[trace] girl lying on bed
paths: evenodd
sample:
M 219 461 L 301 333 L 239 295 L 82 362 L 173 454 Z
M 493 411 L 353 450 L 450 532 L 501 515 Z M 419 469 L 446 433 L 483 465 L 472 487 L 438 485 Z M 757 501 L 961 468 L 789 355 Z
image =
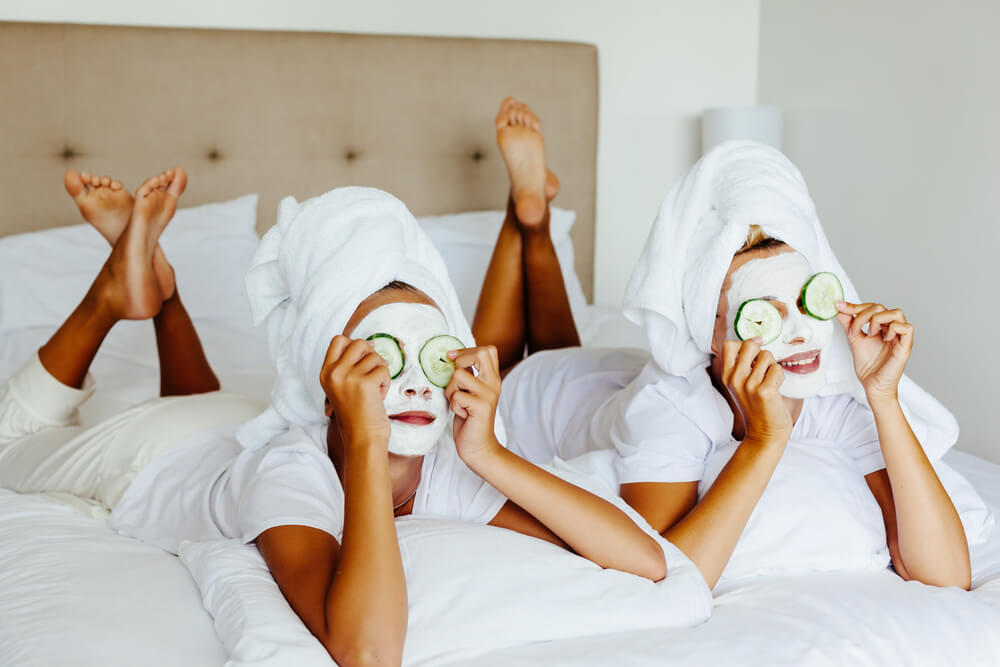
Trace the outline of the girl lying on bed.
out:
M 522 224 L 520 238 L 510 225 L 501 230 L 474 326 L 477 339 L 497 345 L 506 378 L 501 413 L 511 428 L 511 446 L 536 463 L 615 445 L 621 496 L 696 564 L 711 587 L 723 575 L 885 567 L 890 560 L 900 576 L 936 585 L 970 587 L 968 543 L 957 512 L 931 464 L 958 438 L 953 416 L 902 374 L 913 344 L 913 328 L 900 310 L 861 302 L 826 242 L 801 175 L 779 151 L 745 141 L 723 145 L 704 158 L 667 196 L 628 289 L 625 314 L 645 328 L 653 356 L 629 350 L 555 349 L 579 344 L 555 258 L 532 251 L 532 230 Z M 520 361 L 526 344 L 529 352 L 551 350 Z
M 181 541 L 237 537 L 257 544 L 279 587 L 302 620 L 340 664 L 371 661 L 399 663 L 407 622 L 406 588 L 393 518 L 413 513 L 491 524 L 557 544 L 601 565 L 659 581 L 667 575 L 661 546 L 614 505 L 527 462 L 502 446 L 503 424 L 495 415 L 501 380 L 493 347 L 467 347 L 473 340 L 441 258 L 402 203 L 377 189 L 343 188 L 300 204 L 289 197 L 281 203 L 278 224 L 263 238 L 246 279 L 255 319 L 265 324 L 277 378 L 267 410 L 249 398 L 221 391 L 178 295 L 170 266 L 156 244 L 185 187 L 186 175 L 179 167 L 145 182 L 133 198 L 115 181 L 68 173 L 67 186 L 85 215 L 112 243 L 112 252 L 79 307 L 0 392 L 0 456 L 36 461 L 30 479 L 0 479 L 1 485 L 21 491 L 63 491 L 99 500 L 112 509 L 111 522 L 117 530 L 176 552 Z M 77 409 L 95 389 L 87 371 L 109 329 L 120 319 L 153 319 L 161 367 L 161 396 L 85 431 L 75 425 Z

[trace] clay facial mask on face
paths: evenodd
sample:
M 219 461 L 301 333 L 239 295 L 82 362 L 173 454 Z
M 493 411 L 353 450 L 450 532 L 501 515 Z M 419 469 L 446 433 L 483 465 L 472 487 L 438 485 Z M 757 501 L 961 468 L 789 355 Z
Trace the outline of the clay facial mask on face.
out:
M 432 384 L 421 369 L 418 358 L 421 347 L 433 337 L 448 333 L 447 323 L 442 313 L 434 306 L 412 303 L 391 303 L 372 310 L 348 335 L 353 339 L 366 339 L 376 333 L 387 334 L 396 339 L 403 354 L 403 370 L 392 380 L 383 404 L 390 418 L 391 430 L 388 446 L 390 452 L 404 456 L 422 456 L 434 449 L 450 423 L 451 415 L 443 389 Z
M 734 324 L 739 307 L 749 299 L 764 299 L 776 306 L 782 315 L 782 329 L 777 339 L 762 348 L 772 353 L 786 373 L 779 392 L 789 398 L 803 398 L 817 394 L 825 382 L 825 367 L 828 349 L 834 333 L 833 321 L 819 320 L 801 312 L 797 303 L 803 286 L 814 273 L 806 259 L 798 252 L 785 252 L 779 254 L 751 260 L 731 275 L 731 286 L 726 295 L 728 308 L 726 322 L 728 339 L 737 339 Z

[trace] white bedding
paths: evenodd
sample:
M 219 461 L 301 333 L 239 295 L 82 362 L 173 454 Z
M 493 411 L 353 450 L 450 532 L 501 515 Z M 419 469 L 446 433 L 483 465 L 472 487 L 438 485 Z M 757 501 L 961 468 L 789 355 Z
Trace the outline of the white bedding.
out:
M 476 665 L 638 665 L 642 664 L 871 665 L 992 665 L 1000 654 L 1000 530 L 988 542 L 973 547 L 974 590 L 936 589 L 901 580 L 892 573 L 831 573 L 791 577 L 762 577 L 740 581 L 717 590 L 712 618 L 698 627 L 604 634 L 511 647 L 475 657 Z M 11 665 L 101 664 L 110 667 L 141 664 L 170 666 L 223 665 L 226 657 L 194 582 L 178 558 L 114 533 L 98 519 L 90 518 L 55 499 L 0 492 L 0 664 Z M 974 482 L 994 511 L 1000 511 L 1000 467 L 958 451 L 945 459 Z M 470 664 L 467 654 L 453 661 L 442 655 L 424 665 Z

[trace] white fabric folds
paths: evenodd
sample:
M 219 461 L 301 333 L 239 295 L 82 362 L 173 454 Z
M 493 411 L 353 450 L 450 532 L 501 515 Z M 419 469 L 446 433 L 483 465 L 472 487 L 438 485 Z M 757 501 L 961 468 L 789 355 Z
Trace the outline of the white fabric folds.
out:
M 662 204 L 643 251 L 627 287 L 623 313 L 646 330 L 654 361 L 656 390 L 671 401 L 717 444 L 728 440 L 733 418 L 727 403 L 712 386 L 707 372 L 715 315 L 722 285 L 735 252 L 743 245 L 751 224 L 759 225 L 769 236 L 782 240 L 807 258 L 815 272 L 831 271 L 841 278 L 847 301 L 860 302 L 858 293 L 829 245 L 801 173 L 779 150 L 751 141 L 729 141 L 714 148 L 671 188 Z M 937 459 L 957 441 L 958 425 L 952 414 L 905 375 L 898 390 L 905 414 L 931 460 Z M 849 394 L 865 404 L 864 392 L 855 375 L 846 337 L 838 324 L 835 331 L 823 395 Z
M 250 451 L 262 447 L 294 425 L 302 427 L 325 422 L 324 395 L 318 379 L 331 338 L 340 333 L 361 301 L 394 280 L 404 281 L 426 294 L 444 313 L 450 333 L 471 347 L 473 338 L 442 258 L 404 204 L 392 195 L 373 188 L 344 187 L 300 203 L 288 196 L 279 203 L 277 224 L 264 235 L 245 279 L 255 325 L 265 324 L 269 355 L 276 374 L 269 407 L 259 416 L 238 428 L 237 438 Z

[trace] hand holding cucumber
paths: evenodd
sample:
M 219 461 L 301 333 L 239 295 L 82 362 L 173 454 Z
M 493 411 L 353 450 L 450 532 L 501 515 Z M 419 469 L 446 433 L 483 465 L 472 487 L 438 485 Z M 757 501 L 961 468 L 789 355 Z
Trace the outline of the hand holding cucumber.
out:
M 391 427 L 383 402 L 391 382 L 387 362 L 377 353 L 372 342 L 361 340 L 353 340 L 341 334 L 332 338 L 320 375 L 320 381 L 331 407 L 345 447 L 358 447 L 379 446 L 383 449 L 387 448 Z
M 501 387 L 497 350 L 493 345 L 449 351 L 446 356 L 454 362 L 454 372 L 445 389 L 445 394 L 454 415 L 453 432 L 456 447 L 461 458 L 468 464 L 472 458 L 500 444 L 495 439 L 494 427 L 495 415 Z
M 912 349 L 913 341 L 913 326 L 909 324 L 900 309 L 887 309 L 884 305 L 875 303 L 855 304 L 843 301 L 837 301 L 837 319 L 845 330 L 852 353 L 857 376 L 869 397 L 879 397 L 896 396 L 897 388 Z
M 742 341 L 728 340 L 723 345 L 723 364 L 722 379 L 742 413 L 746 431 L 744 439 L 764 443 L 779 442 L 784 445 L 791 436 L 793 421 L 783 398 L 778 391 L 784 379 L 784 372 L 771 353 L 761 349 L 761 339 L 757 337 Z

